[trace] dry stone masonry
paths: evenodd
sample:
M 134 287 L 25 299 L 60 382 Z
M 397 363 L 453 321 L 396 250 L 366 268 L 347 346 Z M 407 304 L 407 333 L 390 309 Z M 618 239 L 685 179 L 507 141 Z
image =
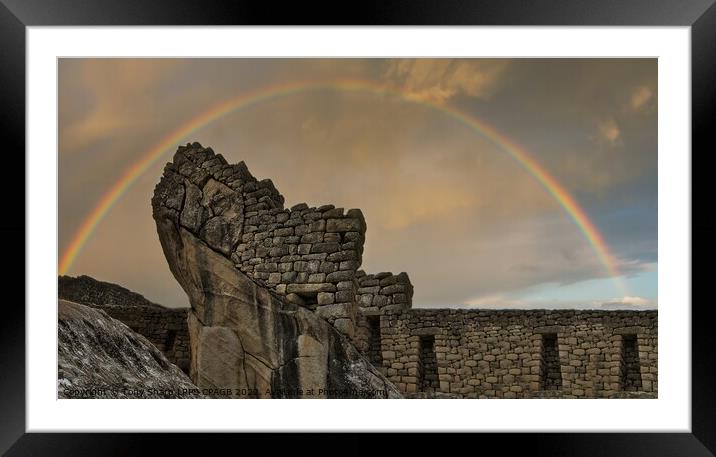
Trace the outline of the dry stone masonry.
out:
M 403 392 L 410 396 L 420 397 L 426 394 L 454 398 L 584 398 L 655 397 L 657 393 L 657 311 L 504 310 L 407 309 L 388 312 L 381 317 L 381 330 L 382 367 L 388 378 Z
M 356 275 L 358 281 L 357 300 L 363 314 L 378 313 L 386 309 L 403 309 L 410 308 L 412 304 L 413 288 L 407 273 L 401 273 L 397 275 L 387 272 L 375 274 L 367 274 L 363 271 L 359 270 Z
M 209 247 L 229 258 L 238 269 L 260 284 L 283 296 L 287 302 L 313 310 L 349 338 L 355 337 L 358 279 L 358 269 L 361 264 L 366 227 L 362 212 L 357 209 L 346 210 L 329 205 L 311 207 L 303 203 L 284 209 L 284 198 L 276 189 L 271 180 L 257 180 L 248 170 L 245 164 L 229 165 L 221 155 L 194 142 L 178 149 L 171 169 L 166 170 L 153 202 L 163 201 L 168 209 L 177 211 L 179 224 L 205 241 Z M 407 304 L 407 293 L 392 293 L 377 298 L 375 307 L 396 300 Z M 409 285 L 407 274 L 399 279 Z
M 300 204 L 287 210 L 283 206 L 284 200 L 270 180 L 257 181 L 243 163 L 229 165 L 223 157 L 194 142 L 178 149 L 155 189 L 152 206 L 160 242 L 171 271 L 188 296 L 191 307 L 187 318 L 191 345 L 190 377 L 198 387 L 216 391 L 216 396 L 245 397 L 301 397 L 318 398 L 357 397 L 388 398 L 401 396 L 395 387 L 349 341 L 355 337 L 357 271 L 363 250 L 365 222 L 359 209 L 346 211 L 329 205 L 316 207 Z
M 383 272 L 376 274 L 367 274 L 362 270 L 356 271 L 357 287 L 355 299 L 357 303 L 356 329 L 353 341 L 357 348 L 364 354 L 368 354 L 371 361 L 380 367 L 382 358 L 379 347 L 380 337 L 380 315 L 389 310 L 398 310 L 409 309 L 412 305 L 413 287 L 407 274 L 403 272 L 397 275 L 387 272 Z
M 624 311 L 425 309 L 412 309 L 413 286 L 406 272 L 368 274 L 360 269 L 367 226 L 361 210 L 300 204 L 284 209 L 284 198 L 270 180 L 256 180 L 243 162 L 233 165 L 211 150 L 195 143 L 179 147 L 171 163 L 167 164 L 151 201 L 159 238 L 172 273 L 188 295 L 191 306 L 187 316 L 190 345 L 190 377 L 199 388 L 230 388 L 257 397 L 363 396 L 358 392 L 382 392 L 378 397 L 459 398 L 652 398 L 657 396 L 657 311 Z M 316 388 L 322 395 L 305 393 Z

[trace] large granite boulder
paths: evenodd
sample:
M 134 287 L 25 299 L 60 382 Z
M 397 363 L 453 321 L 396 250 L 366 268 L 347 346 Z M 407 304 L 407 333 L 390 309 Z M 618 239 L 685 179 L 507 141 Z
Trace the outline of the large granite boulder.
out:
M 162 353 L 144 337 L 134 332 L 121 322 L 111 318 L 103 311 L 65 300 L 58 301 L 58 398 L 203 398 L 199 390 L 179 368 L 168 361 Z
M 283 398 L 400 398 L 400 392 L 357 351 L 348 339 L 310 309 L 288 301 L 238 269 L 231 260 L 233 250 L 242 239 L 243 219 L 253 215 L 245 214 L 243 186 L 254 179 L 243 164 L 230 165 L 219 155 L 196 143 L 178 149 L 172 162 L 167 164 L 152 198 L 153 213 L 161 245 L 171 271 L 188 296 L 192 308 L 188 316 L 192 355 L 190 375 L 194 383 L 212 396 L 222 397 Z M 284 200 L 271 186 L 263 200 L 271 205 Z

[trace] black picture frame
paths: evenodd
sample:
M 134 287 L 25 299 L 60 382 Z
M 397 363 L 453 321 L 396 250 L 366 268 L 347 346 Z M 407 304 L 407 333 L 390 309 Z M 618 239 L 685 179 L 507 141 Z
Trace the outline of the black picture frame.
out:
M 28 26 L 129 25 L 420 25 L 459 26 L 463 25 L 576 26 L 619 25 L 642 26 L 691 26 L 692 78 L 692 304 L 692 433 L 550 433 L 486 434 L 462 436 L 486 450 L 501 445 L 507 454 L 523 450 L 533 455 L 656 456 L 716 455 L 716 357 L 716 332 L 712 331 L 711 302 L 703 296 L 695 300 L 710 275 L 707 262 L 716 255 L 716 215 L 709 209 L 714 179 L 705 179 L 707 157 L 716 149 L 710 121 L 716 111 L 716 7 L 713 0 L 573 0 L 415 1 L 362 2 L 351 7 L 319 4 L 232 1 L 140 0 L 0 0 L 0 124 L 3 129 L 3 161 L 7 171 L 2 179 L 4 216 L 0 219 L 0 232 L 6 241 L 3 251 L 7 259 L 12 255 L 14 267 L 5 272 L 6 287 L 17 293 L 17 298 L 4 304 L 0 321 L 0 451 L 12 455 L 131 455 L 148 453 L 152 445 L 160 444 L 165 454 L 184 453 L 230 446 L 291 446 L 294 450 L 304 446 L 335 453 L 358 455 L 372 452 L 374 445 L 385 451 L 403 451 L 407 444 L 444 451 L 445 440 L 425 434 L 386 438 L 376 445 L 364 435 L 333 435 L 322 437 L 321 444 L 302 444 L 308 437 L 282 434 L 274 437 L 221 434 L 79 434 L 25 433 L 25 312 L 20 303 L 24 303 L 25 257 L 17 240 L 25 238 L 25 202 L 16 197 L 18 189 L 24 189 L 25 113 L 25 33 Z M 694 211 L 701 202 L 702 212 Z

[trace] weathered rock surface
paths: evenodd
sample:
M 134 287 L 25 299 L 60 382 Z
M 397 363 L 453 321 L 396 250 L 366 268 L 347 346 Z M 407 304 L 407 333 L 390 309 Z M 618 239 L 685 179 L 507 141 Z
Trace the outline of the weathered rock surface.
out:
M 111 318 L 119 320 L 131 329 L 145 337 L 167 357 L 170 362 L 175 364 L 186 373 L 189 374 L 189 352 L 190 348 L 187 321 L 188 308 L 168 308 L 149 301 L 141 295 L 116 284 L 100 281 L 88 276 L 71 277 L 60 275 L 58 283 L 58 297 L 62 299 L 100 309 L 108 314 Z
M 192 307 L 188 317 L 192 354 L 190 376 L 198 387 L 217 391 L 214 396 L 248 397 L 369 398 L 400 398 L 398 390 L 360 354 L 344 335 L 353 331 L 347 316 L 336 316 L 346 320 L 343 335 L 328 322 L 309 309 L 298 304 L 309 293 L 304 290 L 290 292 L 297 295 L 295 303 L 267 287 L 271 275 L 282 276 L 278 272 L 254 277 L 238 269 L 232 259 L 247 227 L 243 223 L 244 217 L 254 217 L 259 209 L 289 219 L 305 208 L 298 204 L 291 214 L 282 209 L 283 199 L 270 182 L 261 181 L 259 186 L 243 164 L 230 165 L 219 155 L 196 143 L 178 149 L 172 163 L 167 164 L 152 199 L 153 213 L 160 241 L 171 271 L 187 294 Z M 313 259 L 317 273 L 323 259 L 339 248 L 338 241 L 312 244 L 305 267 Z M 344 211 L 328 205 L 312 216 L 325 229 L 324 217 L 341 217 Z M 364 222 L 330 222 L 331 230 L 365 229 Z M 303 288 L 313 288 L 310 293 L 333 292 L 336 286 L 328 282 L 318 282 Z M 282 242 L 282 236 L 262 240 L 262 247 L 270 253 L 274 242 Z M 261 258 L 262 267 L 272 272 L 274 265 Z M 281 244 L 275 255 L 291 256 Z M 355 249 L 349 242 L 337 235 L 330 239 L 346 241 L 347 249 Z M 354 307 L 345 306 L 347 315 L 354 312 Z M 350 218 L 362 221 L 353 211 Z
M 165 356 L 144 337 L 134 332 L 122 323 L 110 317 L 103 311 L 65 300 L 58 300 L 58 398 L 203 398 L 198 389 L 180 369 L 168 361 Z
M 116 284 L 100 281 L 88 276 L 83 275 L 77 277 L 63 276 L 59 276 L 58 281 L 58 294 L 60 298 L 77 303 L 88 305 L 111 306 L 136 306 L 140 307 L 165 308 L 160 305 L 150 301 L 140 294 L 136 293 Z

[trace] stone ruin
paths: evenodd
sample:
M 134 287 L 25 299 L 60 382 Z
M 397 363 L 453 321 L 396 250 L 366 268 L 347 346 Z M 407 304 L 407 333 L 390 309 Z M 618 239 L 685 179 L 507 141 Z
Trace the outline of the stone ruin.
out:
M 152 198 L 153 215 L 162 247 L 172 273 L 189 297 L 188 326 L 191 344 L 190 376 L 199 388 L 226 389 L 256 397 L 311 396 L 315 397 L 368 396 L 399 397 L 400 393 L 350 342 L 366 332 L 357 331 L 357 269 L 360 265 L 366 226 L 361 211 L 337 209 L 331 205 L 313 209 L 304 204 L 284 209 L 284 200 L 270 180 L 257 181 L 243 164 L 229 165 L 221 155 L 194 143 L 178 149 L 172 162 L 167 164 Z M 394 301 L 399 289 L 408 292 L 409 285 L 401 284 L 388 290 L 395 294 L 387 302 Z
M 179 147 L 155 189 L 152 205 L 160 241 L 172 273 L 189 297 L 188 328 L 191 344 L 190 377 L 199 388 L 232 388 L 243 397 L 360 397 L 537 398 L 656 397 L 657 388 L 657 311 L 508 311 L 439 309 L 412 309 L 413 287 L 406 272 L 367 274 L 360 270 L 367 225 L 360 209 L 346 210 L 329 205 L 310 207 L 304 203 L 284 209 L 284 199 L 270 179 L 256 180 L 243 162 L 232 165 L 210 149 L 195 143 Z

